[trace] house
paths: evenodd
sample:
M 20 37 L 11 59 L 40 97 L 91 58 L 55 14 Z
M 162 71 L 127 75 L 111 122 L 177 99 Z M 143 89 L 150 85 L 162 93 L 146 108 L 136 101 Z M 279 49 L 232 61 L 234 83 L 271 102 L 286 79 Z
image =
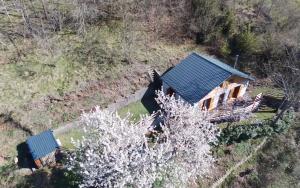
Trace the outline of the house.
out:
M 164 92 L 170 95 L 174 94 L 175 96 L 180 98 L 193 105 L 198 105 L 202 109 L 206 109 L 211 110 L 226 103 L 230 99 L 235 99 L 243 96 L 245 93 L 249 83 L 255 79 L 249 75 L 238 70 L 218 60 L 208 56 L 195 53 L 192 53 L 173 68 L 168 71 L 161 76 L 162 83 Z
M 39 168 L 43 166 L 44 166 L 55 163 L 55 155 L 57 150 L 60 146 L 60 142 L 56 140 L 53 134 L 52 130 L 48 130 L 36 135 L 32 136 L 27 139 L 26 143 L 28 147 L 30 153 L 34 161 L 36 166 Z

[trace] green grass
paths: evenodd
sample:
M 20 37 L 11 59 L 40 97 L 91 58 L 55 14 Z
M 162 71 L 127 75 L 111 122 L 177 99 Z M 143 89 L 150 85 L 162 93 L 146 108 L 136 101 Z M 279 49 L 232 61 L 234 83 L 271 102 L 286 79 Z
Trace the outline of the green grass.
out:
M 0 155 L 3 156 L 12 158 L 16 156 L 17 156 L 17 145 L 22 142 L 23 142 L 27 139 L 28 135 L 26 135 L 23 131 L 16 129 L 10 128 L 12 129 L 6 130 L 1 130 L 0 133 L 0 143 L 2 143 L 1 146 Z
M 84 132 L 82 129 L 73 129 L 71 130 L 67 133 L 60 135 L 56 136 L 61 142 L 62 143 L 62 147 L 66 149 L 74 149 L 74 145 L 71 142 L 71 138 L 73 138 L 75 140 L 80 140 L 85 133 Z
M 253 90 L 250 93 L 251 97 L 254 97 L 260 93 L 262 93 L 264 95 L 269 95 L 274 97 L 280 99 L 282 98 L 284 93 L 283 92 L 280 88 L 277 88 L 273 86 L 254 86 Z
M 255 113 L 256 119 L 263 120 L 272 119 L 275 115 L 277 113 L 273 112 L 261 112 L 259 111 Z
M 259 150 L 257 154 L 231 174 L 225 182 L 223 187 L 230 187 L 234 186 L 245 187 L 268 187 L 272 188 L 291 187 L 298 187 L 300 174 L 298 169 L 300 169 L 299 151 L 297 148 L 300 144 L 295 144 L 298 139 L 297 135 L 293 129 L 300 129 L 295 124 L 287 133 L 279 135 L 275 135 L 269 139 L 263 147 Z M 243 177 L 243 182 L 240 181 L 239 173 L 244 171 L 247 169 L 253 169 L 251 173 Z M 239 153 L 243 151 L 243 147 L 238 149 Z M 242 184 L 239 186 L 240 182 Z
M 268 86 L 255 86 L 252 91 L 249 92 L 252 97 L 254 97 L 258 94 L 261 93 L 266 96 L 272 96 L 277 99 L 281 100 L 284 94 L 283 91 L 279 88 Z M 255 119 L 264 120 L 273 118 L 276 113 L 276 109 L 267 106 L 263 106 L 259 108 L 259 109 L 255 114 Z
M 141 115 L 145 114 L 149 114 L 149 113 L 142 103 L 140 102 L 142 101 L 139 101 L 132 103 L 122 108 L 117 111 L 120 116 L 121 117 L 125 117 L 129 111 L 132 115 L 131 120 L 135 122 L 139 121 Z

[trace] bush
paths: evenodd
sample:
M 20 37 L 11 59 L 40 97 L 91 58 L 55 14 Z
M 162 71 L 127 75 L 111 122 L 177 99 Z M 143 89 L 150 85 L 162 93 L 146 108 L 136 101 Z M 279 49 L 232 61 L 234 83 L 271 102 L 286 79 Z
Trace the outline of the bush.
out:
M 231 50 L 229 45 L 228 42 L 229 41 L 221 41 L 219 46 L 219 50 L 220 56 L 221 54 L 224 58 L 225 57 L 231 54 Z
M 196 41 L 199 45 L 200 44 L 208 40 L 211 35 L 215 33 L 215 32 L 218 28 L 217 24 L 222 14 L 222 11 L 220 10 L 221 4 L 220 6 L 220 1 L 216 0 L 209 0 L 211 1 L 203 0 L 192 0 L 192 13 L 190 27 L 192 31 L 192 32 L 196 33 Z
M 274 124 L 272 120 L 266 120 L 262 122 L 253 124 L 246 125 L 228 126 L 222 130 L 222 131 L 219 137 L 219 143 L 222 144 L 231 144 L 236 142 L 240 142 L 244 140 L 253 139 L 265 136 L 270 136 L 277 133 L 278 134 L 286 131 L 291 125 L 294 118 L 294 113 L 293 111 L 289 111 L 289 112 L 285 114 L 283 118 L 276 123 Z
M 113 60 L 111 59 L 112 55 L 111 48 L 110 50 L 109 46 L 105 40 L 101 40 L 95 37 L 91 37 L 87 36 L 84 42 L 77 47 L 76 47 L 74 51 L 77 56 L 76 57 L 79 62 L 86 64 L 90 63 L 94 63 L 99 65 L 109 63 L 113 64 Z
M 222 28 L 222 34 L 225 36 L 230 37 L 234 35 L 236 29 L 236 25 L 235 16 L 233 12 L 234 11 L 228 10 L 227 11 L 225 15 L 221 20 Z
M 259 51 L 260 47 L 258 41 L 258 40 L 253 32 L 252 32 L 248 29 L 247 31 L 243 32 L 240 33 L 234 36 L 231 43 L 231 48 L 233 52 L 237 54 L 252 55 Z

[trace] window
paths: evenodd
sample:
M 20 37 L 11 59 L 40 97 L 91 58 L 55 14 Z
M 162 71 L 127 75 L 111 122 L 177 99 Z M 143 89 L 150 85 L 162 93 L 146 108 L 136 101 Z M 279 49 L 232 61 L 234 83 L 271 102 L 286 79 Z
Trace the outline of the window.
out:
M 175 92 L 171 87 L 167 89 L 167 95 L 172 96 Z
M 210 107 L 211 102 L 211 98 L 207 98 L 209 99 L 204 100 L 202 106 L 202 110 L 208 110 Z

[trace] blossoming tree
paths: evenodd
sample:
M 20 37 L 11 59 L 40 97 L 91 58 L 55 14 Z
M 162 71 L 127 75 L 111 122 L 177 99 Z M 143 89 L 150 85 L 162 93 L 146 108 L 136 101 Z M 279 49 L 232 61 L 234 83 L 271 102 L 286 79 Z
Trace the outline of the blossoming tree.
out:
M 117 113 L 112 113 L 98 108 L 93 112 L 83 114 L 81 122 L 85 128 L 86 136 L 79 141 L 73 141 L 77 150 L 69 155 L 69 159 L 68 168 L 74 170 L 82 177 L 81 187 L 150 187 L 157 182 L 164 187 L 185 186 L 194 183 L 197 178 L 202 177 L 209 174 L 213 166 L 214 158 L 210 155 L 211 143 L 216 142 L 216 135 L 219 133 L 216 127 L 208 121 L 207 114 L 179 99 L 177 100 L 173 97 L 167 96 L 162 92 L 158 90 L 156 99 L 162 109 L 160 117 L 160 124 L 161 130 L 154 140 L 149 140 L 146 135 L 152 122 L 151 116 L 142 116 L 138 124 L 130 121 L 130 114 L 124 118 L 120 118 Z

